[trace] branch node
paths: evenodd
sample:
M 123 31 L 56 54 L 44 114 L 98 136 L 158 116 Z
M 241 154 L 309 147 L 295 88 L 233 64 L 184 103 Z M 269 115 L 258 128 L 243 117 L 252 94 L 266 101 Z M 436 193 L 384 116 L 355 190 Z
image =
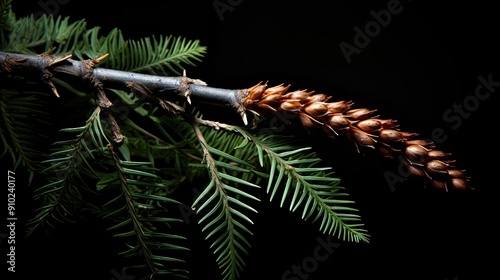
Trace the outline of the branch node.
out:
M 186 75 L 186 70 L 183 71 L 183 75 L 184 76 L 180 77 L 179 87 L 177 88 L 177 92 L 181 93 L 186 99 L 191 106 L 191 101 L 190 96 L 192 93 L 189 84 L 199 85 L 204 86 L 208 86 L 206 85 L 208 84 L 201 80 L 188 78 Z

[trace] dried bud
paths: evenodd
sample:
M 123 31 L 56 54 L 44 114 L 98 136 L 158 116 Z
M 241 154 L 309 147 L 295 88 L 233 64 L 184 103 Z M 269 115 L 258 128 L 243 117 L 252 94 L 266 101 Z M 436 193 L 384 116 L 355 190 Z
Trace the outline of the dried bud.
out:
M 347 115 L 352 118 L 358 120 L 366 119 L 368 117 L 377 110 L 369 110 L 365 108 L 360 108 L 358 109 L 353 109 L 346 111 L 346 115 Z
M 323 102 L 327 101 L 332 96 L 328 96 L 324 94 L 315 94 L 308 97 L 308 103 Z
M 363 120 L 357 123 L 357 127 L 358 127 L 364 131 L 370 133 L 375 133 L 379 131 L 382 127 L 382 126 L 381 122 L 375 119 L 365 119 L 367 120 Z
M 256 100 L 260 99 L 261 96 L 264 92 L 267 86 L 267 82 L 266 84 L 261 84 L 261 82 L 248 89 L 248 94 L 247 98 L 251 99 Z
M 455 190 L 456 189 L 463 190 L 467 188 L 468 186 L 468 185 L 465 179 L 461 178 L 452 178 L 451 180 L 451 184 Z
M 446 182 L 438 180 L 431 180 L 431 182 L 432 186 L 436 188 L 441 190 L 445 190 L 448 191 L 447 187 Z
M 397 128 L 398 126 L 395 120 L 385 119 L 378 119 L 379 122 L 380 120 L 383 129 L 390 129 Z
M 277 94 L 272 94 L 274 95 L 268 95 L 259 102 L 259 103 L 268 104 L 278 104 L 281 98 L 281 95 Z
M 371 135 L 361 130 L 354 127 L 353 126 L 350 130 L 352 136 L 356 142 L 357 143 L 363 146 L 372 147 L 370 148 L 375 148 L 375 143 L 376 145 L 377 141 L 373 139 Z
M 284 99 L 297 100 L 301 102 L 301 103 L 305 103 L 312 92 L 309 92 L 301 90 L 297 90 L 297 91 L 290 92 L 284 95 L 283 96 Z
M 415 144 L 406 147 L 404 153 L 406 157 L 410 160 L 419 163 L 425 162 L 424 161 L 427 156 L 428 149 L 427 149 L 420 145 L 415 145 Z
M 333 114 L 338 113 L 342 113 L 349 109 L 350 109 L 352 102 L 340 101 L 336 102 L 332 102 L 328 103 L 327 102 L 328 112 Z
M 428 154 L 430 158 L 437 159 L 442 159 L 451 155 L 450 153 L 446 153 L 442 151 L 438 150 L 432 150 L 431 152 L 430 150 Z
M 435 147 L 434 143 L 432 141 L 417 139 L 413 140 L 407 140 L 406 139 L 405 144 L 410 145 L 419 145 L 424 147 L 428 149 L 431 149 Z
M 268 96 L 269 95 L 273 95 L 277 94 L 278 95 L 282 95 L 287 91 L 290 86 L 291 85 L 285 86 L 282 85 L 282 84 L 273 87 L 267 88 L 262 95 L 262 97 Z
M 332 128 L 337 129 L 339 130 L 348 128 L 351 122 L 347 119 L 341 115 L 334 115 L 327 117 L 328 123 Z
M 403 141 L 403 136 L 401 132 L 395 130 L 389 129 L 383 129 L 382 131 L 381 129 L 379 136 L 382 141 L 386 143 L 391 143 Z
M 328 111 L 328 109 L 325 103 L 319 102 L 315 102 L 310 104 L 305 107 L 305 111 L 310 115 L 315 118 L 318 118 L 324 116 Z
M 309 115 L 299 112 L 298 117 L 299 115 L 299 119 L 303 127 L 308 128 L 313 128 L 315 125 L 315 123 Z
M 295 111 L 300 111 L 302 107 L 302 105 L 299 101 L 295 100 L 289 100 L 282 102 L 280 105 L 280 109 L 286 111 L 294 112 Z
M 428 176 L 424 170 L 420 167 L 417 167 L 413 165 L 408 165 L 407 168 L 408 173 L 410 176 L 421 177 L 428 177 Z
M 419 135 L 416 133 L 405 132 L 401 131 L 402 137 L 403 135 L 404 140 L 407 140 L 415 137 Z
M 455 178 L 465 178 L 465 177 L 463 172 L 459 170 L 450 169 L 448 170 L 447 171 L 450 177 Z
M 399 151 L 395 149 L 386 145 L 377 145 L 376 149 L 379 154 L 384 157 L 388 158 L 393 159 L 396 152 L 398 152 Z
M 439 160 L 431 160 L 426 163 L 426 168 L 429 172 L 434 173 L 441 173 L 448 174 L 447 170 L 448 166 L 447 164 Z

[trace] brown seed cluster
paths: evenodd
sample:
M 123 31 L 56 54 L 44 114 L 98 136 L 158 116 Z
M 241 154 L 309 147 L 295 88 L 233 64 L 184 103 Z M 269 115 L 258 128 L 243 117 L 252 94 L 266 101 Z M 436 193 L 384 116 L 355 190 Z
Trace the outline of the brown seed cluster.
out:
M 272 87 L 267 87 L 267 83 L 259 83 L 247 90 L 248 94 L 243 101 L 245 109 L 257 115 L 266 116 L 275 113 L 291 113 L 296 114 L 301 125 L 307 129 L 319 129 L 332 137 L 343 136 L 354 143 L 358 152 L 363 148 L 372 148 L 383 157 L 401 160 L 406 168 L 405 175 L 423 178 L 434 187 L 448 191 L 450 188 L 462 190 L 471 188 L 469 184 L 470 178 L 464 174 L 464 170 L 458 170 L 453 167 L 454 160 L 449 159 L 450 154 L 436 149 L 433 142 L 417 139 L 419 134 L 401 131 L 396 121 L 391 119 L 382 119 L 375 115 L 376 111 L 363 108 L 352 108 L 354 102 L 348 101 L 329 102 L 331 96 L 323 94 L 317 94 L 312 91 L 302 90 L 288 91 L 290 86 L 279 85 Z

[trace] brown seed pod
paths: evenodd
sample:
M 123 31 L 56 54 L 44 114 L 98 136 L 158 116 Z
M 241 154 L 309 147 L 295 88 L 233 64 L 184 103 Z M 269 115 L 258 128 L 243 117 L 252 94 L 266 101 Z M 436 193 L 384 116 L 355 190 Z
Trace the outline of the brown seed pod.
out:
M 246 109 L 247 108 L 251 108 L 255 102 L 253 102 L 255 101 L 249 98 L 245 98 L 243 102 L 243 103 Z
M 398 127 L 399 125 L 396 124 L 397 121 L 389 119 L 378 119 L 376 120 L 380 121 L 383 129 L 394 129 Z
M 327 120 L 329 125 L 333 128 L 339 130 L 348 128 L 351 123 L 348 119 L 341 115 L 334 115 L 326 117 Z
M 445 181 L 437 180 L 432 180 L 430 181 L 432 186 L 438 189 L 448 191 L 447 185 Z
M 263 84 L 261 82 L 248 89 L 248 94 L 247 98 L 251 99 L 256 100 L 260 99 L 261 96 L 264 92 L 267 86 L 267 83 Z
M 392 143 L 399 142 L 404 140 L 402 133 L 396 130 L 390 129 L 382 129 L 379 134 L 380 139 L 384 142 L 387 143 Z
M 300 122 L 301 122 L 302 126 L 308 129 L 314 128 L 314 127 L 316 124 L 310 116 L 301 112 L 298 113 L 298 114 Z
M 285 86 L 284 87 L 282 83 L 281 85 L 279 85 L 265 89 L 265 90 L 262 95 L 262 99 L 263 98 L 269 95 L 273 95 L 277 94 L 278 95 L 282 95 L 287 91 L 290 86 L 291 85 Z
M 282 96 L 283 98 L 284 99 L 297 100 L 301 102 L 302 103 L 306 103 L 304 102 L 308 101 L 308 97 L 310 96 L 312 92 L 309 92 L 301 90 L 297 90 L 297 91 L 290 92 Z
M 351 118 L 358 120 L 362 120 L 367 118 L 375 112 L 377 111 L 375 110 L 369 110 L 365 108 L 360 108 L 358 109 L 352 109 L 345 112 L 345 114 Z
M 368 133 L 375 133 L 379 131 L 382 127 L 382 125 L 380 121 L 375 119 L 367 119 L 361 121 L 356 124 L 358 128 L 359 128 Z
M 437 159 L 442 159 L 447 157 L 451 155 L 450 153 L 446 153 L 440 150 L 432 150 L 431 152 L 430 150 L 428 154 L 430 158 Z
M 377 152 L 382 156 L 388 158 L 393 159 L 396 153 L 400 151 L 386 145 L 377 145 L 376 148 Z
M 319 118 L 325 115 L 328 111 L 328 109 L 325 103 L 321 102 L 315 102 L 305 106 L 307 107 L 304 108 L 304 109 L 308 114 L 315 118 Z
M 353 127 L 350 128 L 350 129 L 352 137 L 356 142 L 357 144 L 368 147 L 373 148 L 375 148 L 377 141 L 373 139 L 373 135 L 371 135 L 357 128 Z
M 405 143 L 407 145 L 420 145 L 430 150 L 431 148 L 432 150 L 435 146 L 433 142 L 428 140 L 415 139 L 413 140 L 406 140 Z
M 448 166 L 447 164 L 442 161 L 438 160 L 430 160 L 432 161 L 428 161 L 425 166 L 427 171 L 431 172 L 432 173 L 437 173 L 448 174 L 447 170 Z
M 421 163 L 427 158 L 427 154 L 429 150 L 424 147 L 420 145 L 413 144 L 406 147 L 404 153 L 406 157 L 410 160 L 414 162 Z
M 429 177 L 423 168 L 412 165 L 408 165 L 407 168 L 408 173 L 410 176 L 421 177 Z
M 280 105 L 280 109 L 286 111 L 294 112 L 299 111 L 302 109 L 302 105 L 299 101 L 295 100 L 286 100 L 288 101 L 283 101 Z
M 465 179 L 461 178 L 451 178 L 451 184 L 455 190 L 456 189 L 463 190 L 468 188 L 468 184 Z
M 315 94 L 310 96 L 309 95 L 307 102 L 308 103 L 322 102 L 326 102 L 327 100 L 331 98 L 331 96 L 328 96 L 324 94 Z M 312 91 L 311 93 L 313 93 Z
M 405 141 L 407 140 L 415 137 L 419 135 L 416 133 L 412 133 L 408 132 L 400 131 Z
M 277 94 L 272 94 L 274 95 L 268 95 L 262 99 L 261 99 L 259 103 L 264 104 L 275 105 L 279 103 L 281 98 L 281 95 Z
M 352 104 L 352 102 L 340 101 L 336 102 L 332 102 L 328 103 L 327 102 L 328 112 L 332 114 L 338 113 L 342 113 L 346 111 L 347 110 L 349 110 Z
M 448 170 L 447 171 L 450 177 L 455 178 L 465 178 L 463 171 L 460 170 L 450 169 Z

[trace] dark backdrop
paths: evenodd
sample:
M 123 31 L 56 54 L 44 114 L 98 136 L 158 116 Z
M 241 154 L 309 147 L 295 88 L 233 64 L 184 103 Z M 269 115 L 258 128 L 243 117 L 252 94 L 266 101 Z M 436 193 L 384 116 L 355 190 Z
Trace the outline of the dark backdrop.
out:
M 336 142 L 311 142 L 319 148 L 326 163 L 332 166 L 355 202 L 371 235 L 371 244 L 353 244 L 332 239 L 339 247 L 307 275 L 282 278 L 283 273 L 311 257 L 320 240 L 327 240 L 315 227 L 271 203 L 264 201 L 254 228 L 255 236 L 244 279 L 364 279 L 486 279 L 486 275 L 498 275 L 495 265 L 498 261 L 498 237 L 494 226 L 497 222 L 498 204 L 494 195 L 498 183 L 494 174 L 498 167 L 498 137 L 495 133 L 498 122 L 498 85 L 493 86 L 491 95 L 479 101 L 474 93 L 481 77 L 500 82 L 497 10 L 486 1 L 440 3 L 419 1 L 294 1 L 272 2 L 243 0 L 189 1 L 155 1 L 143 0 L 136 3 L 95 1 L 60 1 L 44 10 L 75 19 L 86 18 L 89 26 L 101 26 L 104 34 L 114 27 L 120 28 L 128 39 L 154 35 L 174 35 L 200 40 L 209 51 L 198 67 L 186 69 L 189 77 L 205 80 L 210 86 L 226 88 L 245 88 L 267 79 L 270 85 L 291 84 L 292 89 L 307 89 L 332 95 L 334 100 L 354 100 L 355 106 L 377 109 L 381 116 L 398 120 L 403 130 L 417 132 L 424 138 L 430 138 L 434 129 L 442 129 L 448 138 L 439 145 L 441 149 L 453 153 L 458 165 L 473 177 L 474 192 L 452 193 L 433 192 L 412 181 L 391 187 L 384 177 L 384 172 L 396 166 L 377 158 L 357 154 L 352 147 Z M 76 225 L 64 227 L 50 236 L 21 243 L 18 265 L 19 274 L 30 274 L 38 278 L 61 279 L 118 279 L 114 273 L 121 269 L 120 260 L 115 255 L 114 241 L 102 236 L 104 226 L 93 220 Z M 190 237 L 193 245 L 191 264 L 193 279 L 216 279 L 216 265 L 201 236 L 193 233 Z M 30 4 L 13 1 L 19 16 L 33 12 L 44 12 L 43 6 L 34 1 Z M 443 116 L 457 105 L 466 105 L 469 109 L 465 115 L 453 114 L 453 122 Z M 368 41 L 356 40 L 356 28 L 363 30 L 368 26 L 372 36 Z M 392 10 L 391 19 L 381 16 L 384 26 L 374 26 L 374 12 L 379 15 L 388 14 L 382 10 Z M 359 51 L 349 56 L 350 64 L 339 45 L 357 46 Z

